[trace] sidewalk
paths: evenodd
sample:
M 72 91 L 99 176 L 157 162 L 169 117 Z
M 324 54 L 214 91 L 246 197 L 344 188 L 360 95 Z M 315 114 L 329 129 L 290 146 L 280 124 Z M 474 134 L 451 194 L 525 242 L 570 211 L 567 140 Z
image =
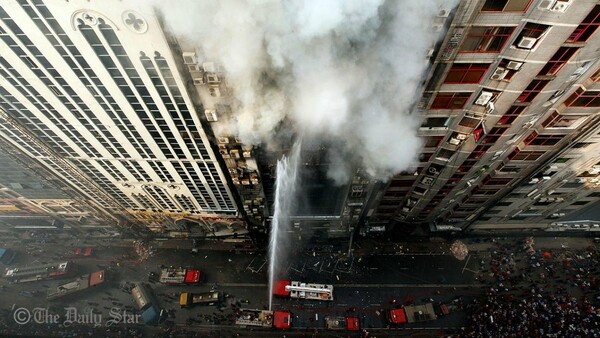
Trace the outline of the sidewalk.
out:
M 450 246 L 455 240 L 448 241 L 444 239 L 434 237 L 425 242 L 416 242 L 394 243 L 371 240 L 366 239 L 355 243 L 354 252 L 355 255 L 373 254 L 414 254 L 418 253 L 437 254 L 448 254 L 450 251 Z M 573 237 L 533 237 L 534 241 L 534 248 L 547 250 L 568 248 L 573 249 L 582 249 L 590 246 L 595 245 L 593 239 L 589 238 Z M 509 238 L 470 238 L 460 239 L 467 247 L 470 252 L 484 252 L 493 250 L 502 245 L 514 245 L 515 249 L 519 249 L 523 246 L 524 240 L 528 237 L 518 238 L 511 237 Z

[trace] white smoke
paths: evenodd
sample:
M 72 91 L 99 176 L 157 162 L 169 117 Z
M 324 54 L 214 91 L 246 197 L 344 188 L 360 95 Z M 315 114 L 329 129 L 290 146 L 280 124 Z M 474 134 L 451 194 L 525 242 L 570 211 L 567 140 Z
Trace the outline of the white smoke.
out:
M 440 9 L 449 9 L 459 0 L 326 0 L 322 1 L 306 0 L 285 1 L 275 0 L 179 0 L 175 4 L 164 1 L 156 2 L 171 33 L 194 44 L 203 59 L 217 62 L 225 69 L 228 84 L 236 97 L 232 112 L 230 130 L 238 134 L 245 143 L 277 143 L 276 129 L 285 121 L 296 132 L 312 138 L 333 140 L 340 158 L 346 159 L 330 170 L 329 175 L 338 182 L 349 178 L 348 169 L 358 164 L 376 177 L 385 178 L 411 166 L 417 159 L 422 143 L 417 134 L 420 116 L 411 113 L 420 93 L 420 88 L 427 65 L 426 54 L 438 38 L 439 33 L 433 31 L 433 23 Z

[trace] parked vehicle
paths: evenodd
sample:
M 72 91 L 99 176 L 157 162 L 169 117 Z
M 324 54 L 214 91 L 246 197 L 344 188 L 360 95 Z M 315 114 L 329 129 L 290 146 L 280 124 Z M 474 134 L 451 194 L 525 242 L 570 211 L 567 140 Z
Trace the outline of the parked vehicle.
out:
M 291 327 L 291 313 L 282 311 L 273 311 L 253 309 L 240 309 L 239 315 L 237 317 L 235 323 L 242 326 L 254 326 L 267 328 L 288 329 Z
M 276 281 L 273 290 L 273 295 L 280 297 L 293 298 L 297 298 L 313 300 L 320 300 L 333 301 L 333 286 L 331 285 L 307 283 L 295 281 Z
M 180 307 L 185 308 L 195 305 L 199 304 L 206 305 L 214 305 L 218 303 L 221 299 L 221 293 L 217 292 L 192 293 L 187 292 L 183 292 L 180 296 Z

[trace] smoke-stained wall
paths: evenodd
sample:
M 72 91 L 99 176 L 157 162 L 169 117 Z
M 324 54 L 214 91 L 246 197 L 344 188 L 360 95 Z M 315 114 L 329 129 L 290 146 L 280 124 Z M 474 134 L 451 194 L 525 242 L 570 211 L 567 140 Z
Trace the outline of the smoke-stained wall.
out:
M 244 0 L 198 1 L 179 1 L 175 7 L 163 1 L 155 1 L 169 30 L 179 38 L 198 47 L 199 62 L 216 61 L 223 67 L 235 97 L 234 107 L 223 130 L 215 130 L 217 134 L 235 134 L 248 144 L 276 144 L 293 133 L 335 144 L 330 153 L 337 157 L 327 174 L 340 184 L 351 178 L 350 167 L 361 166 L 376 178 L 384 178 L 409 167 L 415 161 L 421 145 L 417 132 L 421 117 L 413 111 L 427 65 L 426 51 L 435 43 L 439 33 L 431 28 L 440 9 L 450 9 L 458 0 L 407 1 L 357 0 L 306 1 Z

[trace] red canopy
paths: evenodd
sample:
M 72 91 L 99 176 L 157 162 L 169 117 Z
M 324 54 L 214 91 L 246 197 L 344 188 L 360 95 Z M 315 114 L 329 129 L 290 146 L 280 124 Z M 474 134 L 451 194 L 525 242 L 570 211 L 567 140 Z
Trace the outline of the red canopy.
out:
M 273 286 L 273 295 L 281 297 L 289 297 L 290 293 L 285 290 L 285 286 L 291 285 L 291 281 L 275 281 L 274 285 Z
M 402 324 L 407 322 L 406 315 L 404 308 L 400 308 L 400 309 L 391 310 L 390 313 L 390 319 L 392 323 L 397 324 Z
M 347 318 L 347 330 L 350 331 L 358 331 L 360 327 L 358 318 Z
M 187 270 L 185 278 L 185 283 L 198 283 L 200 280 L 200 271 L 198 270 Z
M 291 326 L 291 314 L 288 312 L 275 311 L 274 314 L 274 327 L 280 329 L 289 329 Z

